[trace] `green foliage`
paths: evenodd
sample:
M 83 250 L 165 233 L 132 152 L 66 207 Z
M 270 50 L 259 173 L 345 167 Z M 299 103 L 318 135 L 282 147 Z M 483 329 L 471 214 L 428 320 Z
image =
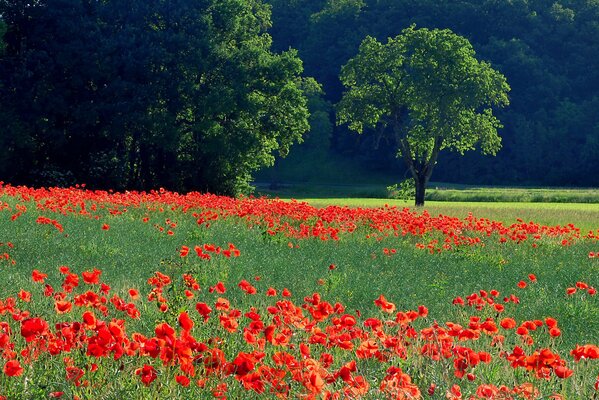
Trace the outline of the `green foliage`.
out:
M 6 25 L 0 16 L 0 55 L 2 54 L 6 46 L 4 42 L 4 35 L 6 31 Z
M 382 44 L 372 37 L 368 37 L 362 42 L 357 56 L 348 61 L 341 71 L 341 80 L 347 89 L 337 107 L 338 124 L 348 124 L 351 129 L 361 133 L 366 128 L 392 129 L 398 156 L 402 157 L 416 182 L 417 191 L 416 204 L 422 204 L 424 200 L 424 188 L 431 175 L 440 151 L 447 149 L 461 153 L 480 147 L 483 153 L 494 154 L 500 149 L 500 140 L 496 130 L 502 126 L 492 112 L 492 107 L 507 105 L 509 87 L 504 76 L 494 70 L 487 62 L 476 60 L 474 50 L 468 40 L 447 30 L 416 29 L 412 25 L 395 38 L 390 38 L 386 44 Z
M 400 200 L 413 200 L 415 197 L 415 193 L 416 189 L 415 186 L 415 182 L 413 178 L 409 178 L 404 180 L 398 184 L 391 185 L 386 188 L 388 193 L 388 197 L 393 199 Z
M 203 2 L 111 1 L 91 3 L 79 0 L 43 0 L 22 9 L 20 1 L 4 0 L 0 2 L 0 12 L 8 25 L 6 54 L 0 58 L 0 95 L 2 132 L 1 141 L 11 151 L 0 160 L 0 173 L 14 182 L 32 182 L 44 185 L 62 182 L 47 180 L 48 171 L 57 176 L 73 175 L 75 181 L 102 187 L 127 188 L 154 188 L 160 186 L 181 190 L 207 190 L 218 193 L 234 194 L 247 189 L 252 172 L 274 162 L 273 152 L 286 154 L 308 128 L 308 113 L 301 75 L 303 66 L 295 51 L 291 50 L 276 54 L 271 51 L 271 37 L 265 32 L 270 26 L 270 7 L 257 0 L 214 0 Z

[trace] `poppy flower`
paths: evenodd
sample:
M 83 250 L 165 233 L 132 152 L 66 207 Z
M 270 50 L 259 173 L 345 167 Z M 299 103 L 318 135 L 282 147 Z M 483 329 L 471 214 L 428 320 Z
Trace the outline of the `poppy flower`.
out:
M 216 285 L 209 288 L 209 293 L 211 293 L 215 292 L 219 294 L 222 294 L 226 292 L 226 289 L 223 283 L 222 282 L 218 282 Z
M 396 308 L 395 304 L 392 303 L 387 301 L 385 297 L 381 294 L 378 299 L 377 299 L 373 302 L 383 311 L 387 313 L 392 313 Z
M 193 328 L 194 324 L 194 323 L 186 312 L 183 312 L 179 315 L 178 320 L 179 324 L 183 330 L 188 331 L 189 331 Z
M 26 302 L 30 302 L 31 300 L 31 293 L 22 289 L 21 289 L 18 294 L 19 298 L 23 301 Z
M 205 303 L 201 302 L 196 304 L 196 309 L 200 315 L 204 318 L 204 322 L 208 321 L 209 315 L 212 311 L 212 308 Z
M 102 226 L 102 230 L 105 230 L 106 231 L 110 229 L 110 226 L 108 224 L 104 223 Z
M 135 374 L 140 376 L 141 378 L 142 383 L 146 386 L 148 386 L 157 378 L 157 374 L 155 368 L 149 365 L 145 365 L 141 368 L 136 369 Z
M 561 331 L 560 329 L 556 327 L 552 327 L 549 331 L 550 336 L 553 337 L 559 337 L 561 335 Z
M 225 311 L 229 310 L 230 306 L 230 302 L 226 299 L 221 297 L 219 297 L 216 302 L 215 304 L 215 308 L 220 311 Z
M 186 257 L 188 255 L 189 251 L 190 250 L 188 246 L 183 245 L 179 251 L 180 255 L 180 257 Z
M 184 387 L 188 387 L 190 384 L 190 380 L 187 376 L 181 375 L 177 375 L 175 379 L 177 383 Z
M 68 301 L 56 301 L 55 304 L 55 311 L 59 314 L 64 314 L 69 313 L 72 309 L 72 303 Z
M 257 293 L 257 289 L 253 286 L 247 281 L 246 280 L 242 280 L 238 285 L 245 293 L 249 294 L 253 294 Z
M 21 336 L 23 336 L 27 342 L 31 342 L 39 335 L 44 335 L 48 328 L 48 323 L 40 318 L 30 318 L 23 321 L 21 325 Z
M 573 370 L 570 369 L 564 366 L 558 365 L 560 366 L 555 367 L 554 370 L 556 376 L 562 379 L 568 378 L 569 377 L 573 374 Z
M 510 318 L 505 318 L 500 321 L 500 326 L 505 329 L 507 330 L 512 329 L 516 327 L 516 322 L 514 319 Z
M 94 313 L 90 311 L 87 311 L 83 313 L 82 317 L 83 321 L 87 328 L 91 329 L 95 329 L 96 327 L 97 321 L 96 317 Z
M 102 273 L 102 271 L 97 269 L 92 270 L 94 271 L 85 271 L 81 273 L 83 280 L 86 284 L 99 284 L 99 278 Z
M 35 269 L 32 273 L 32 279 L 34 282 L 43 283 L 48 276 L 48 275 L 39 271 Z
M 517 285 L 519 288 L 523 289 L 527 287 L 527 283 L 524 281 L 519 281 Z
M 3 373 L 8 376 L 12 377 L 16 377 L 20 376 L 23 372 L 24 370 L 21 366 L 18 360 L 9 360 L 5 365 L 3 368 Z

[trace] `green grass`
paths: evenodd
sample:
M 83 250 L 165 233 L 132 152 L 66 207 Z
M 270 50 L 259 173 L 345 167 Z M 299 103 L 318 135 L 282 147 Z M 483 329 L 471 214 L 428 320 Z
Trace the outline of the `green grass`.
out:
M 524 188 L 502 187 L 487 187 L 461 188 L 457 189 L 451 188 L 443 188 L 432 186 L 427 192 L 427 199 L 433 201 L 472 202 L 530 202 L 553 203 L 599 203 L 599 189 L 582 189 L 550 188 Z
M 426 201 L 452 202 L 494 202 L 505 203 L 509 202 L 524 203 L 580 203 L 599 204 L 599 189 L 585 188 L 549 188 L 487 187 L 431 182 L 426 192 Z M 266 184 L 258 185 L 257 193 L 273 197 L 292 198 L 309 198 L 326 200 L 332 198 L 376 198 L 383 199 L 389 197 L 386 187 L 392 184 L 376 183 L 332 184 L 316 182 L 310 183 L 300 183 L 283 185 L 273 190 Z
M 13 222 L 8 212 L 0 212 L 0 242 L 11 241 L 15 247 L 9 252 L 17 265 L 0 264 L 0 299 L 15 295 L 21 287 L 34 291 L 30 281 L 31 271 L 36 269 L 49 273 L 52 286 L 61 287 L 57 267 L 65 264 L 76 272 L 100 268 L 103 272 L 102 279 L 112 285 L 114 292 L 125 297 L 128 287 L 138 288 L 144 297 L 150 289 L 146 281 L 156 270 L 175 276 L 187 270 L 193 270 L 203 289 L 198 298 L 188 302 L 182 299 L 177 310 L 193 308 L 196 301 L 214 301 L 216 295 L 207 293 L 207 288 L 221 280 L 229 289 L 226 296 L 245 313 L 257 300 L 240 292 L 235 286 L 242 278 L 251 281 L 262 294 L 271 286 L 278 289 L 289 288 L 297 305 L 314 292 L 320 292 L 328 302 L 342 302 L 352 314 L 359 309 L 363 315 L 382 315 L 372 302 L 381 294 L 396 304 L 399 310 L 412 310 L 424 303 L 430 310 L 428 321 L 460 321 L 467 325 L 467 317 L 477 312 L 451 305 L 452 298 L 494 288 L 504 295 L 515 294 L 520 297 L 521 305 L 508 305 L 506 313 L 520 321 L 552 316 L 559 321 L 563 336 L 553 344 L 540 337 L 538 346 L 552 346 L 565 359 L 575 344 L 597 343 L 599 328 L 599 296 L 567 298 L 564 291 L 580 280 L 599 287 L 599 259 L 588 259 L 589 251 L 599 251 L 599 242 L 582 241 L 566 248 L 554 240 L 544 239 L 536 249 L 527 244 L 500 244 L 496 239 L 487 241 L 486 246 L 433 254 L 414 248 L 423 238 L 384 237 L 379 241 L 365 238 L 363 229 L 336 242 L 316 240 L 291 240 L 299 248 L 289 248 L 287 238 L 265 235 L 263 229 L 249 228 L 245 222 L 235 219 L 215 221 L 209 229 L 199 228 L 190 212 L 131 210 L 121 215 L 111 216 L 102 209 L 100 221 L 76 215 L 63 215 L 36 211 L 35 204 L 28 202 L 28 212 Z M 553 225 L 572 223 L 588 229 L 599 229 L 599 204 L 473 203 L 427 202 L 426 208 L 433 216 L 440 213 L 463 217 L 470 211 L 476 215 L 514 223 L 517 217 Z M 203 263 L 196 258 L 182 261 L 178 253 L 181 246 L 208 243 L 224 246 L 233 242 L 241 251 L 241 257 L 234 259 L 217 258 Z M 368 207 L 390 204 L 402 207 L 409 203 L 382 199 L 305 199 L 312 204 L 320 206 L 329 204 Z M 144 319 L 132 322 L 132 328 L 152 336 L 154 323 L 168 317 L 152 309 L 144 309 Z M 144 387 L 137 389 L 129 383 L 110 389 L 114 398 L 122 396 L 151 398 L 157 394 Z M 463 388 L 471 390 L 487 378 L 502 383 L 502 373 L 483 370 L 481 380 L 474 383 L 462 382 Z M 37 293 L 30 307 L 33 315 L 43 315 L 50 301 Z M 424 392 L 430 377 L 418 373 L 418 367 L 402 362 L 402 367 L 413 375 Z M 64 234 L 51 226 L 36 224 L 39 214 L 55 218 L 64 226 Z M 535 273 L 539 282 L 524 290 L 516 287 L 517 282 Z M 164 226 L 167 218 L 178 223 L 172 236 L 159 231 L 154 225 Z M 234 344 L 240 335 L 226 335 L 225 339 L 227 352 L 238 351 L 242 346 Z M 172 385 L 168 396 L 184 398 L 192 394 Z M 593 364 L 586 373 L 594 378 L 599 372 L 599 364 Z M 384 256 L 383 248 L 397 248 L 396 256 Z M 578 393 L 567 383 L 563 388 L 564 393 Z M 29 383 L 41 389 L 50 382 Z M 102 223 L 110 224 L 110 230 L 101 230 Z M 150 221 L 144 224 L 141 219 L 148 214 Z M 209 335 L 199 330 L 195 330 L 198 336 Z M 496 317 L 482 311 L 482 317 Z M 329 270 L 329 264 L 335 264 L 337 269 Z M 51 375 L 51 379 L 65 379 Z

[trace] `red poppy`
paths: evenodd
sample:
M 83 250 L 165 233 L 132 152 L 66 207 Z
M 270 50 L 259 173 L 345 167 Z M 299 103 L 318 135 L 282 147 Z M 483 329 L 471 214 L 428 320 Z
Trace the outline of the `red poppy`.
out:
M 516 327 L 516 322 L 514 319 L 510 318 L 505 318 L 500 321 L 500 326 L 505 329 L 507 330 L 512 329 Z
M 82 318 L 84 323 L 88 329 L 95 329 L 96 327 L 97 321 L 96 317 L 94 313 L 90 311 L 87 311 L 83 313 Z
M 109 230 L 110 228 L 111 227 L 107 224 L 105 222 L 102 226 L 102 230 Z
M 48 275 L 39 271 L 35 269 L 32 273 L 32 278 L 34 282 L 43 283 L 48 276 Z
M 31 293 L 22 289 L 21 289 L 18 294 L 19 298 L 23 301 L 26 302 L 30 302 L 31 300 Z
M 187 376 L 181 375 L 177 375 L 176 378 L 175 377 L 177 383 L 184 387 L 188 387 L 190 384 L 190 380 Z
M 387 301 L 385 297 L 381 294 L 378 299 L 375 300 L 374 303 L 385 312 L 388 313 L 392 313 L 396 308 L 395 304 L 392 303 Z
M 183 330 L 188 331 L 189 331 L 193 328 L 194 324 L 194 323 L 186 312 L 183 312 L 179 315 L 178 320 L 179 324 Z
M 138 300 L 139 298 L 139 294 L 138 290 L 132 288 L 128 290 L 128 293 L 132 300 Z
M 229 310 L 230 306 L 230 302 L 226 299 L 221 297 L 219 297 L 216 302 L 215 304 L 215 308 L 220 311 L 225 311 Z
M 257 289 L 253 286 L 247 281 L 246 280 L 242 280 L 238 285 L 245 293 L 249 294 L 253 294 L 257 293 Z
M 519 281 L 517 285 L 519 288 L 523 289 L 527 287 L 527 283 L 524 281 Z
M 23 321 L 21 325 L 21 334 L 27 342 L 33 341 L 37 336 L 45 334 L 48 328 L 48 323 L 40 318 L 30 318 Z
M 5 365 L 3 368 L 3 373 L 8 376 L 12 377 L 16 377 L 21 375 L 22 374 L 24 370 L 21 366 L 18 360 L 9 360 Z
M 560 366 L 555 367 L 554 370 L 555 373 L 559 378 L 564 379 L 569 377 L 573 374 L 573 370 L 570 369 L 564 366 L 558 365 Z
M 55 304 L 55 309 L 58 314 L 62 314 L 69 313 L 72 309 L 72 303 L 68 301 L 56 301 Z
M 559 337 L 561 335 L 561 331 L 560 329 L 556 327 L 552 327 L 549 331 L 550 336 L 555 337 Z
M 136 375 L 140 375 L 142 383 L 146 386 L 148 386 L 157 378 L 157 374 L 155 368 L 149 365 L 145 365 L 141 368 L 139 368 L 135 370 Z
M 180 250 L 179 253 L 180 253 L 180 257 L 186 257 L 188 255 L 189 251 L 190 250 L 188 246 L 183 245 Z
M 204 322 L 208 320 L 209 316 L 209 315 L 212 311 L 212 308 L 210 307 L 205 303 L 201 302 L 196 304 L 196 309 L 200 315 L 204 318 Z
M 81 273 L 83 280 L 86 284 L 99 284 L 99 278 L 102 273 L 103 272 L 97 269 L 92 270 L 94 271 L 85 271 Z
M 209 293 L 212 293 L 216 291 L 216 293 L 221 294 L 225 293 L 226 291 L 226 289 L 223 283 L 222 282 L 218 282 L 216 285 L 209 288 Z

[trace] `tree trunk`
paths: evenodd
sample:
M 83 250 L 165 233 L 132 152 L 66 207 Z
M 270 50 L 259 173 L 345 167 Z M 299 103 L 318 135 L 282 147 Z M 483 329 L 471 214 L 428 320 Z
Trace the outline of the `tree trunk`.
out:
M 425 192 L 427 181 L 426 177 L 424 176 L 416 176 L 415 178 L 414 176 L 415 184 L 415 206 L 419 207 L 424 205 L 425 196 Z

